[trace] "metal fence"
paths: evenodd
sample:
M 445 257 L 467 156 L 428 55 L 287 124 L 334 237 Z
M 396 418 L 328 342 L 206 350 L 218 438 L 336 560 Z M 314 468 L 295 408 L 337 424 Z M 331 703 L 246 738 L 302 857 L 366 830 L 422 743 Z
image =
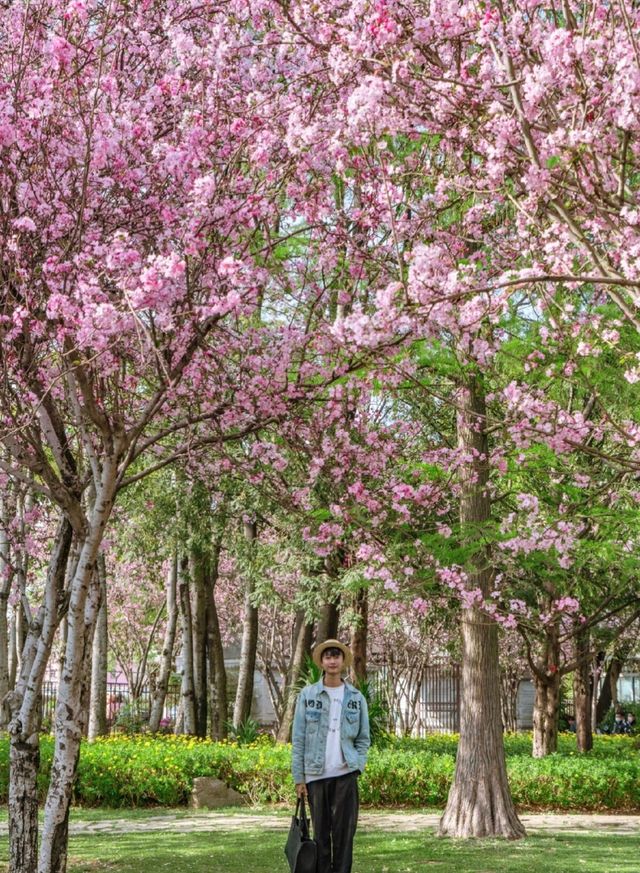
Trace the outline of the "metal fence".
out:
M 148 721 L 151 707 L 152 692 L 150 688 L 145 687 L 136 699 L 132 695 L 129 686 L 125 683 L 111 683 L 107 684 L 107 720 L 110 730 L 115 730 L 132 727 L 141 726 Z M 43 729 L 50 729 L 53 723 L 57 692 L 57 683 L 51 682 L 44 682 L 42 690 L 42 719 Z M 180 700 L 180 689 L 176 686 L 170 686 L 165 701 L 163 713 L 164 724 L 168 729 L 174 727 Z
M 418 735 L 423 736 L 427 733 L 443 733 L 458 732 L 460 725 L 460 685 L 461 679 L 460 668 L 458 664 L 428 666 L 425 670 L 423 676 L 417 728 Z
M 390 727 L 400 734 L 410 734 L 414 736 L 424 736 L 430 733 L 441 733 L 458 732 L 460 723 L 460 665 L 445 661 L 417 666 L 395 660 L 382 660 L 370 665 L 372 689 L 379 694 L 390 714 Z
M 371 690 L 378 694 L 390 717 L 389 727 L 401 734 L 424 736 L 430 733 L 458 732 L 460 727 L 461 675 L 460 665 L 445 661 L 423 666 L 416 670 L 396 661 L 383 660 L 369 664 Z M 147 686 L 135 699 L 126 683 L 107 683 L 107 721 L 111 731 L 142 728 L 149 718 L 152 694 Z M 44 682 L 42 694 L 43 730 L 50 730 L 53 723 L 57 689 L 57 682 Z M 169 730 L 174 728 L 180 702 L 180 688 L 173 684 L 168 690 L 163 713 L 163 727 Z M 564 717 L 574 714 L 573 700 L 563 698 L 560 711 Z
M 379 693 L 390 716 L 391 726 L 399 732 L 422 736 L 428 733 L 454 732 L 459 730 L 460 670 L 458 665 L 436 664 L 426 667 L 416 682 L 413 676 L 403 672 L 399 665 L 382 662 L 370 665 L 370 683 L 373 691 Z M 107 720 L 110 731 L 142 728 L 149 718 L 152 693 L 147 686 L 138 697 L 134 698 L 127 684 L 109 682 L 107 686 Z M 50 730 L 53 725 L 57 691 L 57 682 L 44 682 L 42 692 L 42 724 L 44 730 Z M 164 727 L 169 730 L 174 727 L 180 704 L 180 688 L 171 685 L 166 697 L 163 716 Z

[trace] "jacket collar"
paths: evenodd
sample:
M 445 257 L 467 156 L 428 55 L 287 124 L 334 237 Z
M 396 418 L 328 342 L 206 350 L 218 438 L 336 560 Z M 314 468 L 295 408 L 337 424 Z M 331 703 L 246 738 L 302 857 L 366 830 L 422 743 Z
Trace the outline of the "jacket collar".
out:
M 312 693 L 317 697 L 325 688 L 323 681 L 323 677 L 319 681 L 310 686 Z M 355 693 L 356 689 L 348 680 L 344 679 L 345 694 L 350 693 Z

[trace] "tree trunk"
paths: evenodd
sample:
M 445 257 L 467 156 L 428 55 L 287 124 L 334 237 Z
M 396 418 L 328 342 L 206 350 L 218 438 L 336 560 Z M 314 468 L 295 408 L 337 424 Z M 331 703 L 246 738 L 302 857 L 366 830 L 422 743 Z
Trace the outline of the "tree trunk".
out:
M 58 674 L 61 676 L 65 669 L 66 652 L 68 636 L 68 624 L 67 617 L 64 616 L 61 622 L 58 636 L 59 640 Z
M 317 644 L 325 640 L 337 638 L 339 622 L 339 606 L 338 602 L 332 602 L 323 604 L 320 612 L 320 616 L 318 620 L 316 640 Z
M 270 615 L 265 614 L 263 622 L 266 628 L 270 628 L 269 633 L 259 635 L 257 652 L 260 671 L 266 683 L 275 718 L 274 729 L 276 734 L 281 723 L 286 703 L 284 696 L 290 671 L 298 628 L 294 619 L 290 635 L 291 644 L 287 653 L 280 649 L 277 641 L 280 637 L 278 626 L 278 617 L 281 609 L 278 603 L 273 603 L 270 608 Z
M 23 659 L 23 654 L 29 633 L 29 628 L 27 616 L 22 602 L 20 601 L 14 606 L 15 620 L 15 642 L 17 658 L 16 665 L 16 672 L 18 676 L 22 675 Z
M 106 574 L 100 572 L 98 565 L 102 556 L 98 555 L 94 576 L 86 597 L 82 629 L 83 645 L 77 656 L 77 671 L 79 682 L 77 695 L 78 707 L 72 720 L 77 721 L 74 738 L 85 736 L 89 717 L 92 677 L 91 665 L 94 638 L 102 596 L 102 582 L 106 582 Z M 72 770 L 63 803 L 58 806 L 59 821 L 52 835 L 49 866 L 45 869 L 54 873 L 66 873 L 68 857 L 68 835 L 71 796 L 80 755 L 80 741 L 75 742 L 75 758 L 72 765 Z M 48 845 L 45 841 L 46 831 L 43 835 L 43 852 Z M 43 869 L 43 857 L 41 856 L 39 870 Z M 71 743 L 69 750 L 70 757 L 74 751 Z M 51 788 L 46 799 L 49 805 Z
M 100 603 L 94 635 L 91 664 L 90 709 L 88 732 L 88 737 L 90 741 L 98 737 L 107 735 L 109 731 L 107 716 L 107 678 L 108 632 L 107 597 L 105 558 L 103 554 L 99 554 L 97 562 L 97 571 L 100 590 Z
M 209 571 L 207 615 L 207 641 L 208 663 L 209 705 L 211 716 L 210 731 L 211 739 L 220 740 L 227 738 L 227 710 L 228 704 L 227 677 L 215 592 L 219 571 L 219 563 L 222 546 L 223 527 L 219 533 L 214 545 Z
M 623 662 L 616 658 L 612 663 L 609 679 L 611 698 L 611 706 L 615 709 L 618 705 L 618 682 L 623 666 Z
M 69 557 L 65 583 L 65 590 L 70 591 L 76 574 L 81 553 L 81 544 L 74 540 Z M 58 633 L 59 639 L 59 658 L 58 671 L 60 676 L 64 672 L 68 637 L 68 621 L 67 614 L 64 614 L 60 624 L 60 629 Z
M 591 683 L 591 725 L 592 733 L 596 732 L 597 724 L 597 705 L 598 699 L 596 691 L 597 690 L 601 672 L 601 666 L 596 659 L 592 664 Z
M 499 836 L 514 839 L 524 837 L 525 831 L 517 816 L 508 787 L 502 729 L 497 624 L 476 607 L 462 610 L 462 671 L 460 736 L 454 779 L 439 829 L 441 836 L 468 837 Z M 483 543 L 484 527 L 490 519 L 491 507 L 487 486 L 489 475 L 485 401 L 482 387 L 477 379 L 471 379 L 465 387 L 458 416 L 458 444 L 467 459 L 461 475 L 461 497 L 460 514 L 462 534 L 468 545 L 475 544 L 476 550 L 468 574 L 469 588 L 479 588 L 486 597 L 491 589 L 493 575 L 489 550 Z
M 181 623 L 181 635 L 182 639 L 181 656 L 182 661 L 181 676 L 182 730 L 185 734 L 194 735 L 196 730 L 194 685 L 193 670 L 193 634 L 188 571 L 188 559 L 184 555 L 179 561 L 178 586 L 178 600 Z
M 559 667 L 560 655 L 559 628 L 557 624 L 552 623 L 546 626 L 541 663 L 534 664 L 533 679 L 535 692 L 533 718 L 533 757 L 543 757 L 557 751 L 559 707 L 560 701 L 560 687 L 561 677 Z
M 356 620 L 352 630 L 350 644 L 353 656 L 352 674 L 357 682 L 367 681 L 367 648 L 368 626 L 368 589 L 360 588 L 356 594 L 355 607 Z
M 284 743 L 289 741 L 297 697 L 297 686 L 304 664 L 305 655 L 310 651 L 313 628 L 313 624 L 305 622 L 304 610 L 300 610 L 296 617 L 296 633 L 294 649 L 284 691 L 285 706 L 277 734 L 277 742 Z
M 73 665 L 72 670 L 61 677 L 58 695 L 59 701 L 66 701 L 65 707 L 68 721 L 65 726 L 66 738 L 58 745 L 59 709 L 56 709 L 56 752 L 53 763 L 49 790 L 45 807 L 45 817 L 39 873 L 65 873 L 68 859 L 68 832 L 71 797 L 80 755 L 80 742 L 87 725 L 91 678 L 90 667 L 94 633 L 101 600 L 100 577 L 95 567 L 84 604 L 82 625 L 74 619 L 69 628 L 69 644 L 76 650 L 73 654 L 68 650 L 68 662 Z M 73 694 L 69 693 L 68 676 L 72 671 L 75 677 Z
M 18 605 L 12 607 L 9 629 L 8 656 L 8 678 L 9 688 L 14 689 L 18 673 L 19 658 L 17 648 L 17 633 L 18 611 L 22 608 Z
M 9 681 L 10 677 L 9 668 L 9 648 L 10 640 L 9 635 L 8 612 L 8 606 L 9 592 L 0 587 L 0 730 L 4 730 L 9 722 L 10 716 L 10 710 L 5 706 L 4 701 L 11 687 Z
M 557 751 L 559 702 L 560 696 L 560 677 L 558 672 L 542 678 L 535 674 L 533 679 L 535 691 L 533 718 L 533 743 L 532 754 L 534 758 L 544 757 Z
M 98 553 L 115 499 L 117 459 L 113 456 L 105 459 L 90 516 L 86 538 L 81 546 L 71 583 L 67 621 L 67 638 L 64 665 L 59 684 L 55 716 L 55 731 L 56 739 L 49 786 L 45 806 L 42 839 L 38 869 L 39 873 L 65 873 L 67 858 L 69 808 L 78 761 L 83 723 L 85 719 L 83 689 L 86 682 L 86 671 L 100 600 L 100 584 L 96 568 Z
M 17 596 L 14 611 L 16 615 L 15 628 L 16 635 L 17 671 L 18 676 L 23 675 L 23 656 L 26 651 L 33 651 L 27 644 L 30 634 L 33 635 L 34 629 L 30 612 L 29 601 L 27 594 L 28 557 L 23 549 L 18 549 L 12 556 L 13 572 L 15 579 L 14 583 Z M 32 505 L 32 495 L 28 494 L 19 496 L 16 502 L 16 520 L 19 524 L 19 534 L 23 542 L 26 534 L 24 522 L 24 514 Z M 35 643 L 33 636 L 31 642 Z
M 592 713 L 592 693 L 589 631 L 577 631 L 574 639 L 576 667 L 573 678 L 574 705 L 575 709 L 577 751 L 582 752 L 588 752 L 593 746 L 593 737 L 591 717 Z
M 207 736 L 208 695 L 207 672 L 207 597 L 208 571 L 206 556 L 200 551 L 192 550 L 190 557 L 191 576 L 194 587 L 193 651 L 193 665 L 195 720 L 196 735 L 203 738 Z
M 149 722 L 149 730 L 154 733 L 158 731 L 162 717 L 173 665 L 173 656 L 177 625 L 177 553 L 172 558 L 166 581 L 166 599 L 167 621 L 161 657 L 160 672 L 152 699 Z
M 617 697 L 617 683 L 623 665 L 621 660 L 615 654 L 611 659 L 607 668 L 602 684 L 596 707 L 596 725 L 604 720 L 610 708 L 615 705 L 614 701 Z
M 233 717 L 233 724 L 236 729 L 249 718 L 252 706 L 258 635 L 258 608 L 252 604 L 252 597 L 254 590 L 254 583 L 251 573 L 245 582 L 244 615 L 238 681 Z M 255 522 L 244 522 L 244 534 L 251 547 L 257 536 L 257 527 Z
M 10 861 L 9 873 L 36 873 L 38 858 L 38 813 L 37 778 L 40 757 L 39 746 L 39 735 L 37 731 L 25 740 L 12 740 L 10 748 L 9 822 Z
M 520 679 L 520 675 L 519 671 L 508 667 L 501 668 L 501 692 L 502 714 L 503 727 L 505 731 L 514 732 L 517 730 L 517 695 Z
M 10 873 L 35 873 L 37 866 L 38 823 L 37 810 L 37 776 L 39 761 L 39 735 L 41 712 L 41 687 L 64 600 L 64 583 L 72 536 L 71 526 L 66 519 L 62 519 L 55 538 L 47 575 L 43 603 L 37 615 L 31 622 L 28 633 L 23 634 L 24 645 L 20 655 L 19 672 L 14 691 L 9 693 L 8 704 L 11 710 L 9 729 L 11 747 L 10 756 L 9 821 L 10 849 Z M 23 620 L 24 607 L 16 607 L 16 624 Z
M 10 683 L 9 656 L 10 642 L 8 609 L 12 578 L 7 530 L 8 520 L 6 516 L 6 509 L 4 497 L 0 494 L 0 729 L 5 729 L 10 718 L 10 710 L 3 702 L 7 694 L 12 687 Z
M 176 735 L 180 734 L 184 734 L 184 722 L 183 705 L 183 701 L 181 697 L 180 697 L 177 705 L 175 717 L 175 721 L 174 732 Z

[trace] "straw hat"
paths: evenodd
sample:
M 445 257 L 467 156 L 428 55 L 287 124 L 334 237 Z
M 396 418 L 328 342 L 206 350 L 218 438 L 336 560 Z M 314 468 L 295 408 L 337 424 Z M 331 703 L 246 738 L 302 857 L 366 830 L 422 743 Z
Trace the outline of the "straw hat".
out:
M 316 665 L 320 667 L 322 666 L 321 661 L 323 652 L 327 649 L 332 648 L 337 648 L 344 654 L 344 665 L 347 669 L 352 664 L 353 660 L 352 652 L 346 645 L 339 641 L 334 639 L 328 639 L 314 647 L 312 654 L 312 658 Z

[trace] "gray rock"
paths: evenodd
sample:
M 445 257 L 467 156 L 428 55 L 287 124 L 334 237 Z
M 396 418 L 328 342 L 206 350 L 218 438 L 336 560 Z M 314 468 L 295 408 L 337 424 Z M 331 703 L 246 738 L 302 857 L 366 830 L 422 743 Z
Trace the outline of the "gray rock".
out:
M 195 777 L 190 802 L 190 807 L 196 809 L 207 808 L 211 809 L 245 805 L 247 800 L 239 793 L 217 778 L 205 777 Z

